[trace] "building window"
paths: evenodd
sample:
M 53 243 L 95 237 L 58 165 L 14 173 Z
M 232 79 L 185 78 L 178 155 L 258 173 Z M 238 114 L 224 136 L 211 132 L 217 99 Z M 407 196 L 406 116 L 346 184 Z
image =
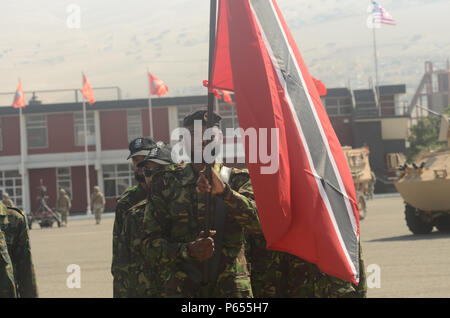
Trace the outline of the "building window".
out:
M 27 115 L 26 118 L 27 136 L 28 144 L 28 148 L 45 148 L 48 146 L 47 139 L 47 121 L 45 115 Z
M 226 130 L 227 128 L 231 128 L 235 129 L 239 128 L 239 125 L 237 113 L 235 105 L 227 104 L 221 104 L 219 107 L 219 114 L 222 118 L 221 123 L 221 128 L 224 135 L 225 137 L 226 135 Z
M 127 113 L 127 117 L 128 137 L 128 141 L 130 142 L 135 139 L 143 136 L 142 129 L 142 115 L 141 110 L 128 110 Z
M 351 114 L 353 109 L 351 99 L 348 97 L 339 97 L 335 98 L 330 97 L 322 99 L 322 101 L 323 101 L 328 115 L 333 116 L 345 115 L 349 115 Z
M 3 143 L 2 132 L 2 128 L 1 123 L 2 125 L 2 120 L 0 117 L 0 151 L 3 151 Z
M 14 203 L 18 208 L 23 208 L 22 193 L 22 180 L 20 174 L 16 169 L 12 171 L 0 171 L 0 188 L 1 192 L 5 192 L 8 193 L 9 197 Z
M 110 198 L 116 198 L 120 196 L 125 190 L 135 184 L 134 173 L 130 164 L 121 164 L 117 165 L 103 165 L 103 175 L 104 183 L 105 197 Z
M 71 171 L 70 167 L 65 167 L 63 168 L 57 168 L 56 181 L 57 179 L 57 188 L 58 194 L 56 195 L 59 195 L 59 191 L 62 187 L 64 189 L 70 198 L 72 198 L 72 192 L 71 175 Z
M 75 146 L 84 146 L 85 134 L 84 126 L 83 113 L 82 112 L 74 113 L 74 126 Z M 86 115 L 87 137 L 87 145 L 95 145 L 95 127 L 94 112 L 87 112 Z

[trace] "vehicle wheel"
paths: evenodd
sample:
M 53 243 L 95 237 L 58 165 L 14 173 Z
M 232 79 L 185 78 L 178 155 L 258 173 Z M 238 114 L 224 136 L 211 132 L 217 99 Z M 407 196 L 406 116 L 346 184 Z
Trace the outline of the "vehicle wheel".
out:
M 408 228 L 415 234 L 427 234 L 431 232 L 433 228 L 433 226 L 432 222 L 428 222 L 424 221 L 421 217 L 421 211 L 407 204 L 405 208 L 405 217 Z
M 358 194 L 358 203 L 359 215 L 359 219 L 362 220 L 366 217 L 367 213 L 367 209 L 366 202 L 365 198 L 363 194 Z
M 41 228 L 45 228 L 49 227 L 49 224 L 45 222 L 41 222 L 40 225 Z
M 447 233 L 450 233 L 450 215 L 445 215 L 438 217 L 435 222 L 435 225 L 439 231 Z

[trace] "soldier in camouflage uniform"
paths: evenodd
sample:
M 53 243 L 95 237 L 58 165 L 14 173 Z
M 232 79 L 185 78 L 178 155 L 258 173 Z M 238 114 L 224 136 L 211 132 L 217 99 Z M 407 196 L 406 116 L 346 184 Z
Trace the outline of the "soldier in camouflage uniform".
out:
M 8 193 L 4 192 L 3 195 L 3 201 L 4 205 L 6 205 L 8 207 L 15 207 L 14 203 L 13 202 L 9 197 Z
M 8 207 L 6 212 L 8 217 L 8 224 L 1 226 L 5 234 L 8 251 L 12 262 L 17 292 L 17 296 L 23 298 L 34 298 L 38 297 L 38 292 L 33 264 L 26 217 L 22 211 L 16 208 Z
M 2 228 L 8 224 L 8 219 L 6 206 L 0 201 L 0 298 L 13 298 L 17 297 L 17 294 L 14 276 L 13 267 L 8 251 L 5 235 Z
M 159 297 L 252 297 L 249 273 L 245 257 L 244 232 L 259 232 L 260 228 L 249 175 L 246 170 L 232 169 L 228 184 L 222 181 L 218 174 L 222 165 L 216 164 L 212 172 L 212 185 L 209 184 L 204 174 L 204 164 L 184 163 L 168 169 L 153 176 L 148 204 L 145 212 L 144 223 L 147 236 L 143 243 L 143 254 L 150 260 L 155 278 L 153 282 L 159 290 Z M 204 229 L 206 200 L 206 191 L 211 191 L 212 201 L 211 223 L 215 229 L 210 236 L 205 235 Z M 193 131 L 194 120 L 201 120 L 205 130 L 206 126 L 205 110 L 188 115 L 184 120 L 184 126 Z M 204 265 L 208 266 L 209 282 L 206 286 L 202 280 Z M 215 115 L 214 125 L 218 125 L 220 117 Z M 218 222 L 221 214 L 224 221 Z
M 272 297 L 283 298 L 307 298 L 318 297 L 322 298 L 353 297 L 365 297 L 367 292 L 366 278 L 361 249 L 360 250 L 360 282 L 358 286 L 355 286 L 350 283 L 323 273 L 319 270 L 317 266 L 290 254 L 281 252 L 268 250 L 266 247 L 266 242 L 263 235 L 247 235 L 247 251 L 249 260 L 251 264 L 251 274 L 252 286 L 255 297 L 262 298 L 268 298 Z
M 91 203 L 92 201 L 93 210 L 97 226 L 101 221 L 101 217 L 104 211 L 104 207 L 106 202 L 103 194 L 100 190 L 99 186 L 94 186 L 94 193 L 92 194 Z
M 59 192 L 58 201 L 57 199 L 56 207 L 56 211 L 61 217 L 63 226 L 67 226 L 68 220 L 68 216 L 70 212 L 71 207 L 72 207 L 70 198 L 69 197 L 66 192 L 62 187 Z
M 147 282 L 138 279 L 136 275 L 130 275 L 131 272 L 135 273 L 135 267 L 132 263 L 132 259 L 136 259 L 139 255 L 133 255 L 129 247 L 131 243 L 128 235 L 132 228 L 139 232 L 142 226 L 139 222 L 141 202 L 147 198 L 147 188 L 142 171 L 137 166 L 138 163 L 144 160 L 149 151 L 156 145 L 154 141 L 148 138 L 138 138 L 129 143 L 130 156 L 126 159 L 132 158 L 132 165 L 138 185 L 128 188 L 121 196 L 118 201 L 115 212 L 115 219 L 113 229 L 113 255 L 112 259 L 111 272 L 113 276 L 113 295 L 115 298 L 120 297 L 136 297 L 143 294 L 142 290 L 146 290 Z M 139 284 L 139 290 L 135 290 Z
M 150 260 L 145 258 L 142 252 L 142 242 L 146 235 L 144 228 L 144 214 L 147 203 L 147 197 L 128 209 L 124 215 L 121 236 L 126 247 L 128 268 L 127 269 L 126 297 L 136 297 L 140 298 L 149 297 L 159 297 L 158 289 L 154 282 Z M 162 157 L 159 152 L 155 152 L 153 157 L 148 156 L 137 164 L 138 168 L 144 173 L 146 185 L 146 190 L 150 187 L 152 175 L 156 168 L 166 165 L 173 164 L 169 156 Z M 150 152 L 150 153 L 155 149 L 159 150 L 162 149 L 171 149 L 162 143 L 158 143 Z M 157 159 L 157 163 L 151 161 Z M 170 155 L 170 150 L 166 150 L 168 151 Z

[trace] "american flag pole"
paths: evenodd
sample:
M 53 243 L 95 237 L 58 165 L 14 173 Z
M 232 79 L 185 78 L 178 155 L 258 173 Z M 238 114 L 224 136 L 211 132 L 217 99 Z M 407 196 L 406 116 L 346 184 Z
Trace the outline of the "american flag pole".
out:
M 372 25 L 374 56 L 375 76 L 375 98 L 376 106 L 378 109 L 379 115 L 381 118 L 381 109 L 379 101 L 379 87 L 378 66 L 377 48 L 376 41 L 376 24 L 377 26 L 375 19 L 375 4 L 371 1 L 373 6 L 372 17 Z

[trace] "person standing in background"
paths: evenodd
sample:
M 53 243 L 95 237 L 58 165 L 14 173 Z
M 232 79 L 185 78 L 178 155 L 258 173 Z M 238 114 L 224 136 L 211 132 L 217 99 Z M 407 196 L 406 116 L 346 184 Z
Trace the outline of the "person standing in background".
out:
M 67 226 L 67 221 L 68 217 L 71 207 L 71 201 L 65 190 L 62 187 L 59 192 L 59 195 L 56 206 L 56 212 L 60 214 L 62 219 L 62 222 L 63 226 Z
M 102 214 L 104 210 L 105 202 L 106 204 L 105 198 L 102 192 L 100 192 L 100 188 L 97 186 L 94 187 L 94 192 L 92 196 L 91 201 L 93 206 L 93 210 L 95 217 L 97 226 L 99 224 L 100 224 Z
M 2 196 L 3 198 L 3 203 L 8 207 L 12 207 L 14 208 L 15 206 L 13 201 L 9 198 L 9 194 L 6 192 L 4 192 Z

